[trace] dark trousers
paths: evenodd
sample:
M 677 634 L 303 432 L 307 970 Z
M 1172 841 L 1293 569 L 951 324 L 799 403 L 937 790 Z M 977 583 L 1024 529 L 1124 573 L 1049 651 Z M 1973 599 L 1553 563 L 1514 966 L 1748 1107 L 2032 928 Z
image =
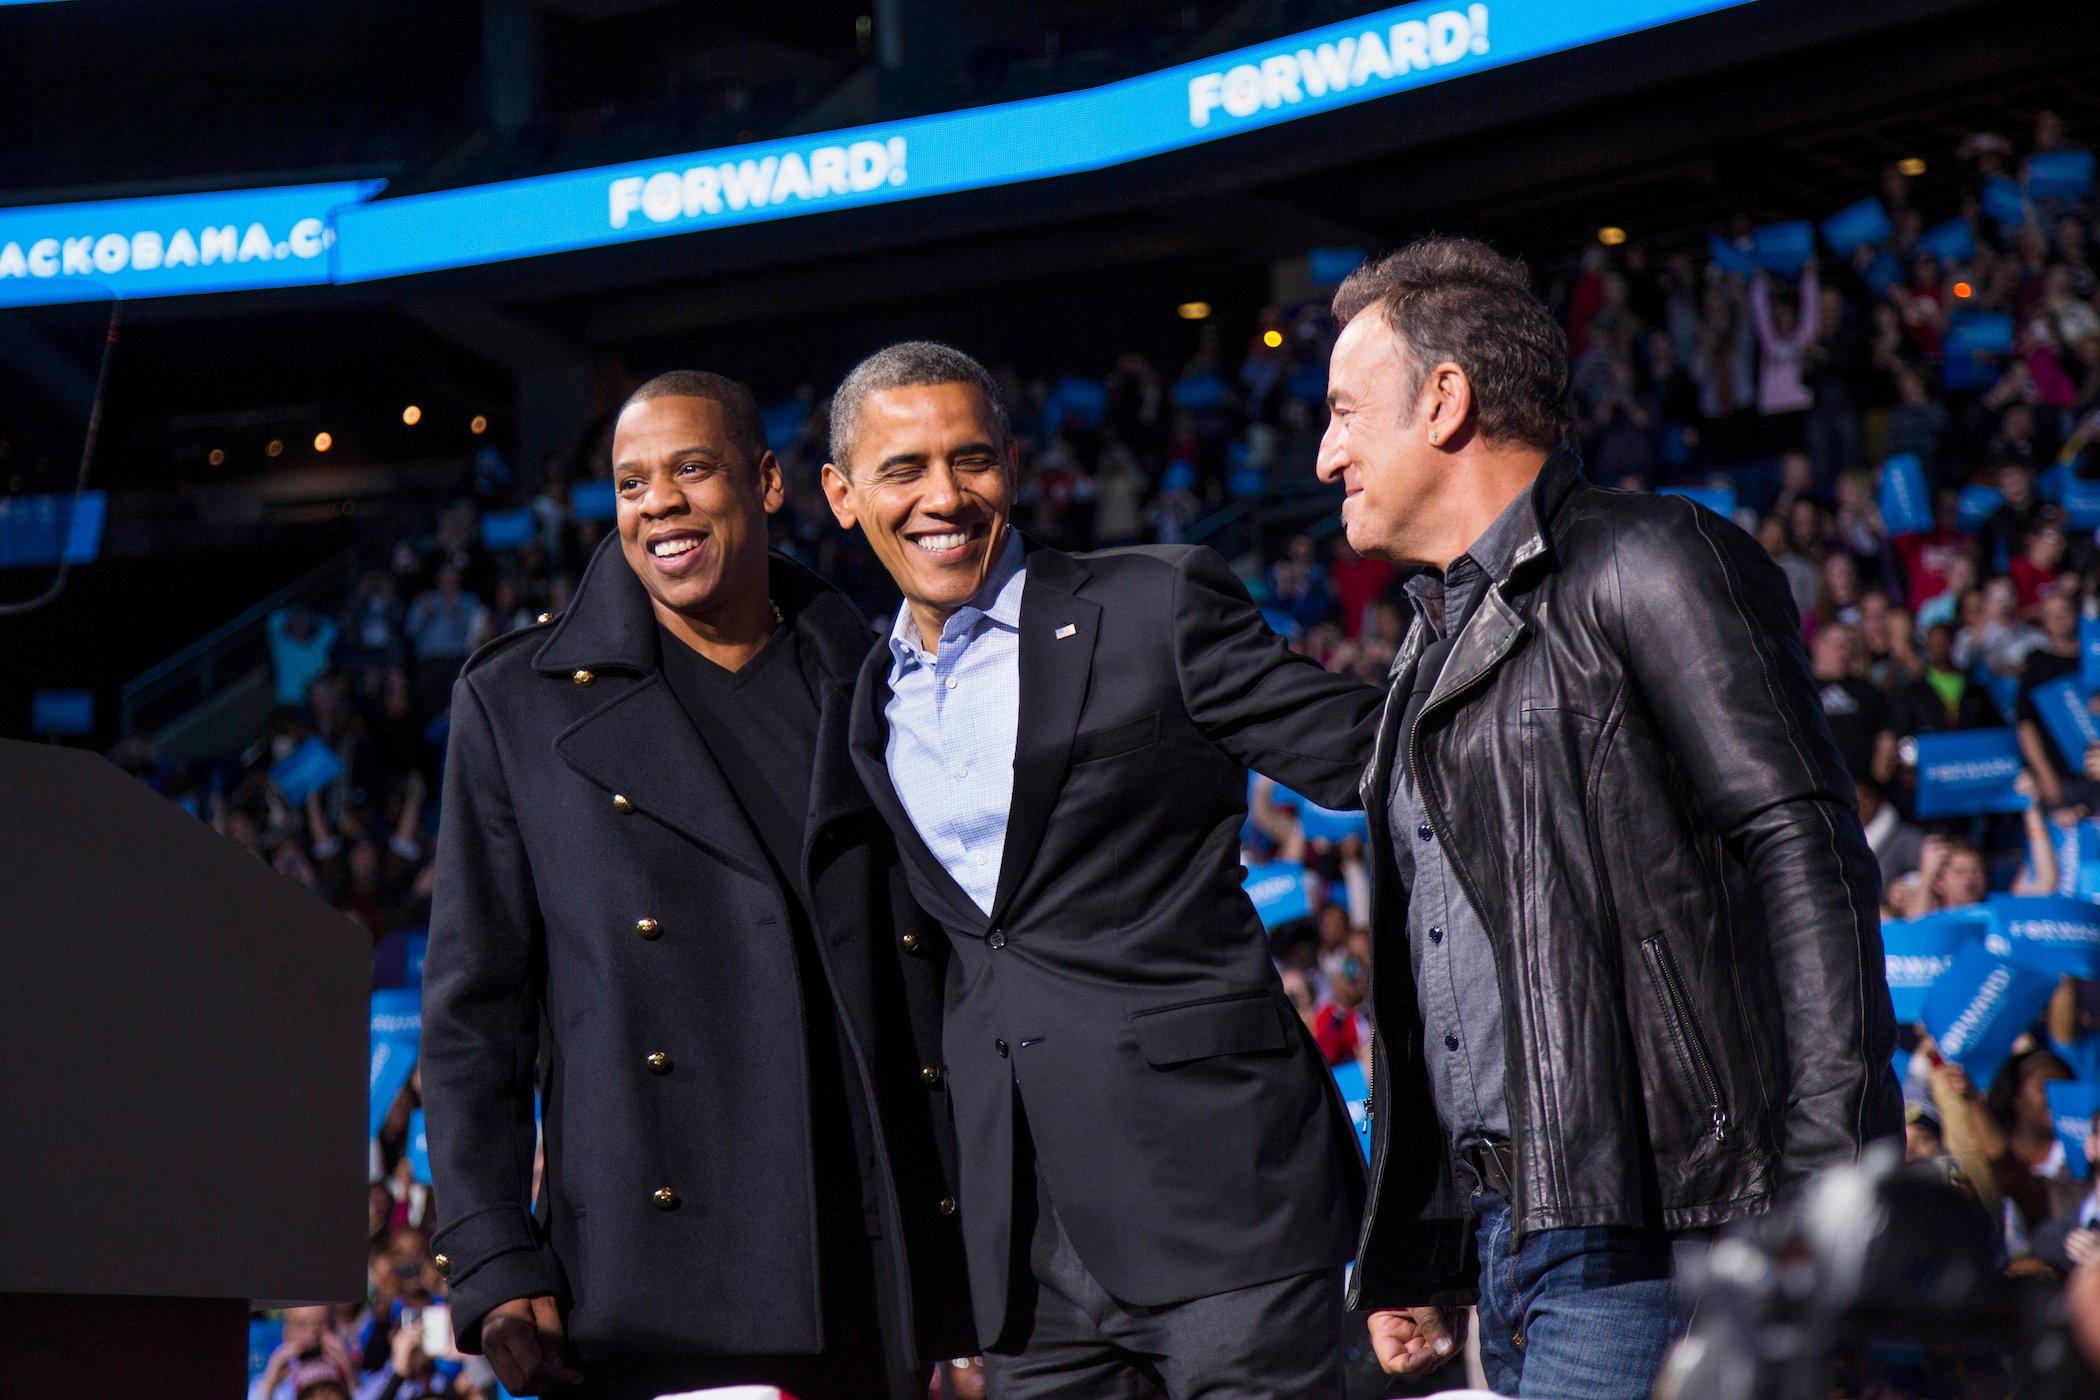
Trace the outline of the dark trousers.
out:
M 1121 1303 L 1103 1288 L 1078 1258 L 1032 1161 L 1017 1162 L 1018 1192 L 1014 1221 L 1015 1257 L 1006 1327 L 985 1360 L 990 1400 L 1339 1400 L 1344 1392 L 1342 1353 L 1344 1318 L 1340 1269 L 1303 1274 L 1175 1304 L 1149 1307 Z

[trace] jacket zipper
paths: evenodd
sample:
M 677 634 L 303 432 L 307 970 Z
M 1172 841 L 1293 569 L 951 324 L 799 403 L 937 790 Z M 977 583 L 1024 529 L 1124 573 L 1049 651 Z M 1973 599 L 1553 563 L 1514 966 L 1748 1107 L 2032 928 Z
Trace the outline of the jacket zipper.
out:
M 1697 1026 L 1690 1014 L 1689 1003 L 1675 958 L 1662 934 L 1657 934 L 1644 943 L 1665 999 L 1666 1008 L 1675 1022 L 1699 1091 L 1704 1096 L 1708 1110 L 1710 1129 L 1715 1142 L 1726 1142 L 1729 1118 L 1720 1090 L 1718 1079 Z

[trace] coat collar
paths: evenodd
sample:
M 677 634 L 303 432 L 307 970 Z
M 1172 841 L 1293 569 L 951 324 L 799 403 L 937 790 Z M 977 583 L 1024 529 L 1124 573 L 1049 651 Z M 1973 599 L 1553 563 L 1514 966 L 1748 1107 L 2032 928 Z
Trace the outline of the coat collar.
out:
M 615 534 L 602 541 L 582 577 L 570 606 L 553 625 L 534 657 L 533 668 L 542 674 L 568 676 L 580 670 L 649 674 L 658 671 L 658 622 L 645 589 L 628 564 Z M 795 620 L 796 632 L 832 684 L 851 685 L 873 635 L 850 602 L 835 587 L 786 555 L 769 554 L 769 585 L 773 599 Z

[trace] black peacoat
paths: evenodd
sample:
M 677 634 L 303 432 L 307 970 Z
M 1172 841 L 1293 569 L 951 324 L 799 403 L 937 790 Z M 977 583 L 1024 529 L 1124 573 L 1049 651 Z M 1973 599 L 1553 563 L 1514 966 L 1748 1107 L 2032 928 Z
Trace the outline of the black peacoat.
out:
M 512 1297 L 549 1293 L 560 1300 L 573 1359 L 583 1373 L 675 1358 L 817 1352 L 823 1341 L 814 1231 L 816 1183 L 800 979 L 784 893 L 704 742 L 659 671 L 653 610 L 614 538 L 601 547 L 562 618 L 491 643 L 469 660 L 454 693 L 424 998 L 423 1085 L 440 1227 L 432 1243 L 448 1276 L 458 1336 L 472 1349 L 488 1309 Z M 943 1087 L 924 1083 L 922 1066 L 937 1063 L 946 941 L 911 899 L 888 829 L 862 788 L 847 746 L 852 687 L 871 634 L 842 594 L 789 560 L 773 557 L 773 596 L 793 615 L 822 712 L 802 863 L 817 946 L 884 1149 L 877 1187 L 910 1342 L 926 1360 L 973 1351 L 955 1206 L 953 1129 Z M 544 1177 L 534 1197 L 535 1092 L 544 1117 Z

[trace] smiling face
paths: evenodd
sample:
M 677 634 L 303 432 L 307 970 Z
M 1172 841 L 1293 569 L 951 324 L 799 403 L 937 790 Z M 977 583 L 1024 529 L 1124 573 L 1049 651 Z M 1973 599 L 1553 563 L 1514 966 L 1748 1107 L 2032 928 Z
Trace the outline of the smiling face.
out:
M 1317 472 L 1320 480 L 1344 486 L 1342 517 L 1349 544 L 1359 552 L 1403 563 L 1431 562 L 1410 525 L 1427 517 L 1425 506 L 1436 494 L 1446 470 L 1442 455 L 1429 443 L 1408 388 L 1414 377 L 1404 362 L 1398 339 L 1380 313 L 1371 312 L 1351 318 L 1335 344 L 1329 370 L 1330 421 L 1320 444 Z
M 841 526 L 861 529 L 925 629 L 930 620 L 937 636 L 939 623 L 974 596 L 995 563 L 1008 529 L 1014 461 L 1012 447 L 1003 446 L 995 415 L 979 389 L 963 382 L 873 390 L 861 404 L 849 463 L 828 463 L 823 472 L 826 495 Z
M 723 406 L 707 398 L 668 396 L 631 403 L 618 419 L 613 446 L 616 517 L 623 553 L 658 610 L 705 621 L 736 605 L 748 590 L 766 588 L 767 515 L 780 508 L 783 492 L 779 463 L 769 451 L 755 464 L 731 439 Z

